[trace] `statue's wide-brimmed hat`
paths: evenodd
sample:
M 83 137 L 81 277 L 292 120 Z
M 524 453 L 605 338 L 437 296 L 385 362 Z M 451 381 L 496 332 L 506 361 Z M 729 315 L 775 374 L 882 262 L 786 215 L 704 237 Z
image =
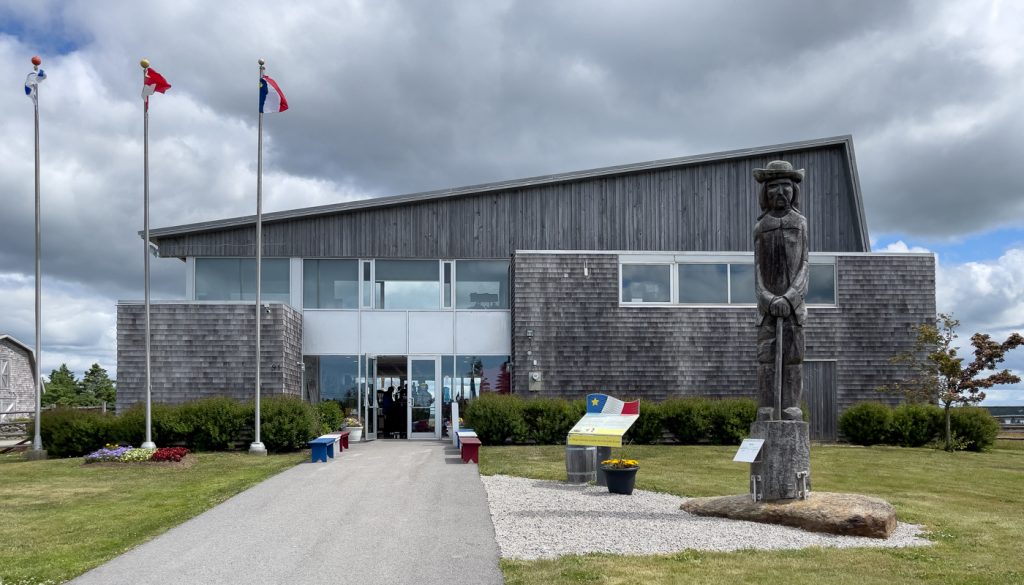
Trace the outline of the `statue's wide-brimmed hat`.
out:
M 756 181 L 763 183 L 774 180 L 786 178 L 798 183 L 802 181 L 804 177 L 804 169 L 795 170 L 790 162 L 778 160 L 770 162 L 764 169 L 753 169 L 753 175 Z

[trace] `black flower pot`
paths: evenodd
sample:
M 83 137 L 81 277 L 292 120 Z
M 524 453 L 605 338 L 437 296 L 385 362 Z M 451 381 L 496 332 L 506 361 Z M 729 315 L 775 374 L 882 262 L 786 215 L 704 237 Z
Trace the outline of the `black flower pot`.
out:
M 607 486 L 610 493 L 615 493 L 627 495 L 631 495 L 634 488 L 636 474 L 639 468 L 638 467 L 621 469 L 622 468 L 602 467 L 607 479 Z

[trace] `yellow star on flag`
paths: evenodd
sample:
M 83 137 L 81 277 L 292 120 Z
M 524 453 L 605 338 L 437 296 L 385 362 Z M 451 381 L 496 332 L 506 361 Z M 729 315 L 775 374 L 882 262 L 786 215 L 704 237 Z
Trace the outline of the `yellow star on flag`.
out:
M 599 400 L 597 399 L 593 399 L 592 401 L 592 405 L 595 406 L 596 406 L 599 404 Z

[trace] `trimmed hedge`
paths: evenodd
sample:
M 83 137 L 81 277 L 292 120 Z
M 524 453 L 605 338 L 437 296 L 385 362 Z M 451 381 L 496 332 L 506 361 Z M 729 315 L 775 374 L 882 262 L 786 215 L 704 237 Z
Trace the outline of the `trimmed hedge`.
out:
M 972 451 L 985 451 L 993 446 L 999 432 L 999 424 L 986 409 L 975 407 L 960 407 L 951 409 L 950 414 L 951 433 L 954 438 L 954 443 L 960 448 Z
M 889 439 L 892 422 L 892 409 L 883 404 L 875 402 L 864 402 L 847 409 L 841 416 L 839 420 L 839 430 L 850 443 L 866 446 L 884 443 Z
M 226 397 L 213 397 L 176 405 L 152 404 L 152 439 L 159 446 L 184 446 L 193 451 L 227 450 L 239 443 L 242 437 L 253 433 L 254 407 L 252 403 L 242 403 Z M 56 457 L 83 456 L 108 443 L 123 443 L 138 446 L 145 440 L 145 405 L 137 405 L 118 416 L 74 409 L 59 409 L 44 411 L 41 420 L 41 434 L 44 446 L 50 454 Z M 325 424 L 336 430 L 341 408 L 328 406 L 314 407 L 296 397 L 265 397 L 261 402 L 261 439 L 269 451 L 288 451 L 306 448 L 308 440 L 318 435 Z
M 909 447 L 920 447 L 928 444 L 943 433 L 943 410 L 937 406 L 929 404 L 903 404 L 893 410 L 889 441 L 891 444 Z
M 636 443 L 651 444 L 664 440 L 666 431 L 679 442 L 691 444 L 710 442 L 716 444 L 738 444 L 749 435 L 749 429 L 756 416 L 756 402 L 747 399 L 711 400 L 700 398 L 687 398 L 668 401 L 662 404 L 641 400 L 639 417 L 623 439 Z M 569 401 L 551 398 L 523 399 L 517 396 L 486 394 L 469 403 L 464 415 L 465 426 L 473 429 L 484 444 L 497 445 L 508 443 L 563 444 L 570 429 L 585 413 L 584 401 Z

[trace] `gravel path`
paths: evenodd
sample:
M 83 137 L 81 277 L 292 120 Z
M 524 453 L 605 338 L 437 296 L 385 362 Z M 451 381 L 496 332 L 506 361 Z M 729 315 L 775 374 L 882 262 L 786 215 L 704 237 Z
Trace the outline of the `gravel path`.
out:
M 536 480 L 497 475 L 481 477 L 487 492 L 491 515 L 502 557 L 518 559 L 554 558 L 559 556 L 597 552 L 639 555 L 672 553 L 688 549 L 727 551 L 743 549 L 795 549 L 811 547 L 898 547 L 930 545 L 930 541 L 920 537 L 921 526 L 900 523 L 892 537 L 886 540 L 813 533 L 790 527 L 724 519 L 695 516 L 678 509 L 685 498 L 660 493 L 635 490 L 632 496 L 610 494 L 605 487 L 572 485 L 563 482 Z

